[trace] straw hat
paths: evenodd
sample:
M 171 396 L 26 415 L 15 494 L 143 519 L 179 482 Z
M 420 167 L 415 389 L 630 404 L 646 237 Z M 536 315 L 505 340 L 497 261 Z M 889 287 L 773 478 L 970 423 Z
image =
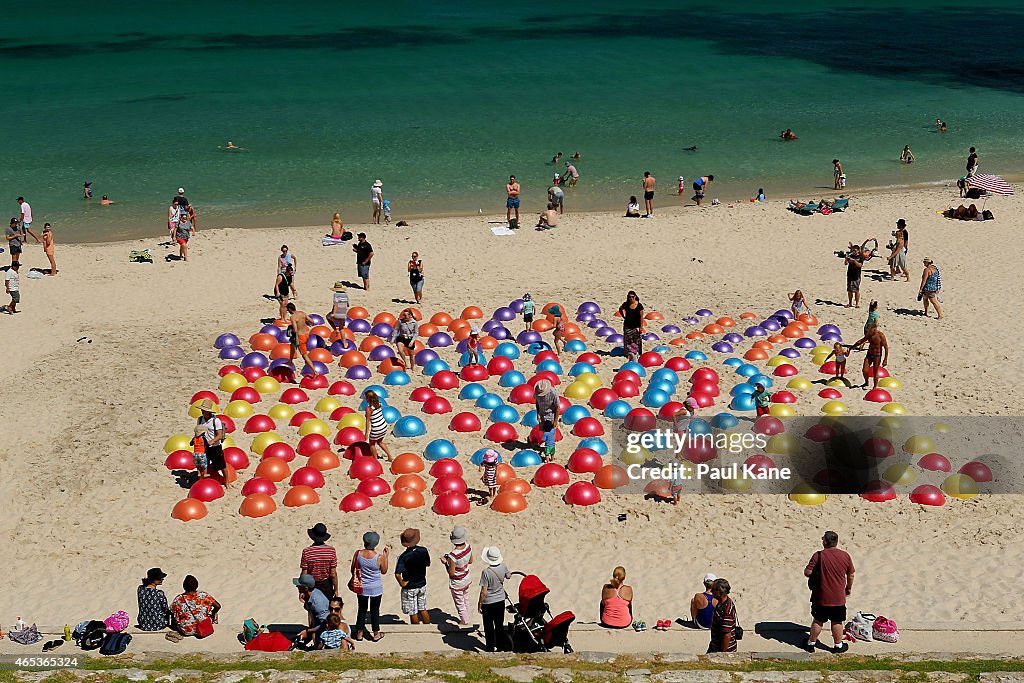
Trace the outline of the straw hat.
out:
M 347 291 L 344 282 L 340 281 L 336 281 L 334 285 L 330 290 L 336 292 L 342 292 Z
M 534 386 L 534 391 L 535 395 L 541 396 L 546 395 L 552 392 L 553 388 L 551 382 L 545 379 L 541 379 L 536 382 Z
M 382 187 L 382 182 L 380 179 L 376 179 L 373 184 L 373 187 Z
M 212 400 L 207 398 L 199 402 L 197 406 L 200 411 L 204 413 L 209 413 L 213 414 L 217 412 L 217 407 Z

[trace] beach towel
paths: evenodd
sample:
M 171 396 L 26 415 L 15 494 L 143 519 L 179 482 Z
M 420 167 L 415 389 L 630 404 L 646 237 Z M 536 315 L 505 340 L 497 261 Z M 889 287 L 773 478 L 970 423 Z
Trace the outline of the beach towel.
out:
M 260 651 L 275 652 L 288 651 L 291 647 L 291 641 L 283 634 L 279 632 L 259 633 L 250 641 L 245 644 L 244 649 L 251 651 Z
M 492 226 L 490 229 L 493 234 L 497 236 L 507 236 L 516 234 L 515 230 L 505 226 Z
M 42 635 L 38 630 L 36 625 L 32 624 L 31 626 L 27 626 L 23 629 L 16 631 L 8 631 L 8 638 L 13 642 L 24 645 L 31 645 L 43 639 Z
M 351 240 L 353 236 L 351 232 L 345 231 L 342 238 L 336 238 L 329 235 L 324 235 L 321 241 L 323 246 L 330 246 L 343 244 Z
M 134 250 L 129 253 L 129 262 L 140 263 L 153 263 L 153 259 L 151 251 L 148 249 L 143 250 Z

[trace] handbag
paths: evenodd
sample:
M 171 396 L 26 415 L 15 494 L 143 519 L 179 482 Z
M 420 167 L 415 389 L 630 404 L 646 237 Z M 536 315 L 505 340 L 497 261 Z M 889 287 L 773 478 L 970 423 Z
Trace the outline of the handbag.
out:
M 879 616 L 875 620 L 872 626 L 872 634 L 875 641 L 891 643 L 895 643 L 899 641 L 900 635 L 896 622 L 883 616 Z
M 214 626 L 211 618 L 208 617 L 196 623 L 196 638 L 206 638 L 214 633 Z
M 362 595 L 362 590 L 361 571 L 358 567 L 358 559 L 354 559 L 352 575 L 347 585 L 348 590 L 357 595 Z M 358 553 L 356 555 L 358 558 Z
M 740 624 L 738 615 L 738 611 L 735 611 L 735 615 L 734 637 L 736 641 L 742 640 L 744 636 L 744 630 Z M 735 610 L 735 604 L 733 609 Z

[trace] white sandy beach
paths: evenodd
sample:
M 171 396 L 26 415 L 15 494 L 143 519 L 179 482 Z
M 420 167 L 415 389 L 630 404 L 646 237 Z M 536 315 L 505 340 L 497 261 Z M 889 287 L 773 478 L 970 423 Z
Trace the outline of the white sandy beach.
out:
M 562 489 L 533 489 L 527 511 L 507 517 L 482 506 L 456 521 L 424 509 L 400 510 L 381 498 L 365 513 L 341 514 L 337 502 L 356 487 L 343 468 L 329 471 L 319 506 L 284 508 L 258 521 L 239 516 L 240 485 L 210 505 L 207 518 L 186 524 L 170 518 L 171 506 L 186 494 L 163 464 L 166 437 L 189 430 L 188 400 L 196 391 L 218 387 L 216 335 L 230 330 L 245 340 L 278 310 L 270 300 L 279 245 L 287 243 L 298 257 L 299 308 L 325 314 L 335 280 L 356 280 L 350 246 L 320 247 L 323 228 L 203 231 L 192 241 L 188 263 L 165 263 L 159 219 L 152 240 L 66 247 L 57 236 L 58 277 L 22 278 L 22 313 L 0 317 L 3 440 L 0 444 L 0 494 L 8 504 L 0 528 L 6 570 L 0 578 L 0 622 L 6 631 L 17 615 L 51 629 L 124 609 L 136 615 L 135 586 L 151 565 L 168 572 L 165 590 L 172 598 L 189 572 L 224 605 L 221 632 L 252 615 L 262 622 L 298 621 L 303 616 L 292 585 L 308 526 L 325 521 L 344 564 L 369 528 L 397 548 L 401 529 L 418 526 L 435 561 L 430 574 L 430 606 L 454 612 L 438 556 L 449 549 L 448 532 L 456 522 L 468 528 L 473 546 L 500 545 L 512 569 L 538 574 L 550 586 L 553 610 L 573 609 L 581 621 L 595 621 L 601 585 L 619 563 L 636 591 L 635 615 L 649 622 L 682 616 L 708 570 L 729 579 L 741 618 L 750 632 L 756 622 L 808 622 L 804 566 L 825 529 L 835 529 L 858 567 L 851 607 L 889 616 L 901 623 L 957 622 L 965 627 L 1020 620 L 1024 598 L 1016 589 L 1024 573 L 1024 501 L 1014 495 L 980 497 L 928 509 L 901 498 L 881 505 L 852 496 L 831 496 L 823 506 L 802 507 L 781 496 L 691 496 L 679 507 L 608 494 L 599 506 L 572 509 L 560 500 Z M 410 228 L 346 225 L 367 232 L 375 251 L 371 292 L 349 290 L 353 305 L 396 313 L 410 294 L 404 263 L 417 250 L 426 266 L 424 315 L 478 305 L 486 314 L 529 291 L 539 303 L 561 301 L 572 314 L 581 301 L 595 300 L 609 317 L 629 289 L 675 324 L 701 307 L 736 318 L 748 309 L 764 316 L 787 306 L 786 293 L 802 288 L 820 322 L 839 325 L 848 344 L 859 336 L 869 299 L 877 298 L 891 351 L 888 369 L 906 385 L 894 395 L 914 415 L 1020 416 L 1024 375 L 1013 335 L 1015 309 L 1024 289 L 1019 275 L 1024 199 L 993 198 L 994 223 L 953 222 L 935 213 L 957 201 L 955 188 L 862 195 L 842 215 L 798 217 L 781 202 L 683 209 L 660 206 L 654 220 L 627 220 L 611 214 L 566 214 L 558 230 L 494 237 L 487 227 L 498 215 L 417 222 Z M 873 236 L 884 246 L 898 217 L 908 219 L 911 283 L 875 281 L 876 259 L 865 268 L 861 310 L 845 309 L 845 266 L 831 252 Z M 390 441 L 395 452 L 419 451 L 434 438 L 452 438 L 465 465 L 484 438 L 447 431 L 450 415 L 425 415 L 408 398 L 408 388 L 395 388 L 389 404 L 425 419 L 427 436 Z M 898 313 L 915 309 L 922 256 L 931 256 L 942 269 L 945 320 Z M 694 647 L 669 634 L 621 635 L 632 649 L 672 650 Z M 964 650 L 955 633 L 911 639 L 896 647 Z M 880 414 L 856 389 L 843 392 L 852 414 Z M 819 415 L 818 387 L 799 394 L 799 414 Z M 398 586 L 387 579 L 382 614 L 399 614 Z M 129 249 L 154 248 L 155 264 L 128 263 Z M 31 244 L 22 258 L 26 267 L 46 266 L 41 249 Z M 1003 588 L 995 605 L 980 594 L 981 578 Z M 606 633 L 588 633 L 594 649 L 616 649 Z M 563 463 L 577 441 L 567 430 L 558 452 Z M 1000 651 L 1024 652 L 1019 639 L 1000 638 Z M 607 386 L 617 364 L 607 360 L 598 371 Z M 402 650 L 394 638 L 361 649 Z M 246 451 L 251 440 L 239 423 L 234 438 Z M 346 616 L 354 622 L 356 601 L 346 592 Z M 816 371 L 806 356 L 796 362 L 805 376 Z M 726 383 L 711 416 L 726 409 Z M 860 354 L 850 358 L 851 377 L 859 378 Z M 297 443 L 296 429 L 279 426 L 287 442 Z M 962 463 L 977 453 L 949 452 Z M 524 206 L 523 225 L 535 222 Z M 160 639 L 153 649 L 176 648 Z M 427 383 L 417 372 L 412 387 Z

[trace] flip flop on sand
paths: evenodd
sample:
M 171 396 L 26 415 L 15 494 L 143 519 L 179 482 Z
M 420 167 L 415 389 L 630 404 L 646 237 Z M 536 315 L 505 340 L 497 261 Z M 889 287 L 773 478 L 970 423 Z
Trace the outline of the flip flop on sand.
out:
M 175 642 L 175 643 L 179 642 L 183 640 L 183 636 L 179 633 L 172 631 L 165 634 L 165 639 L 171 642 Z

